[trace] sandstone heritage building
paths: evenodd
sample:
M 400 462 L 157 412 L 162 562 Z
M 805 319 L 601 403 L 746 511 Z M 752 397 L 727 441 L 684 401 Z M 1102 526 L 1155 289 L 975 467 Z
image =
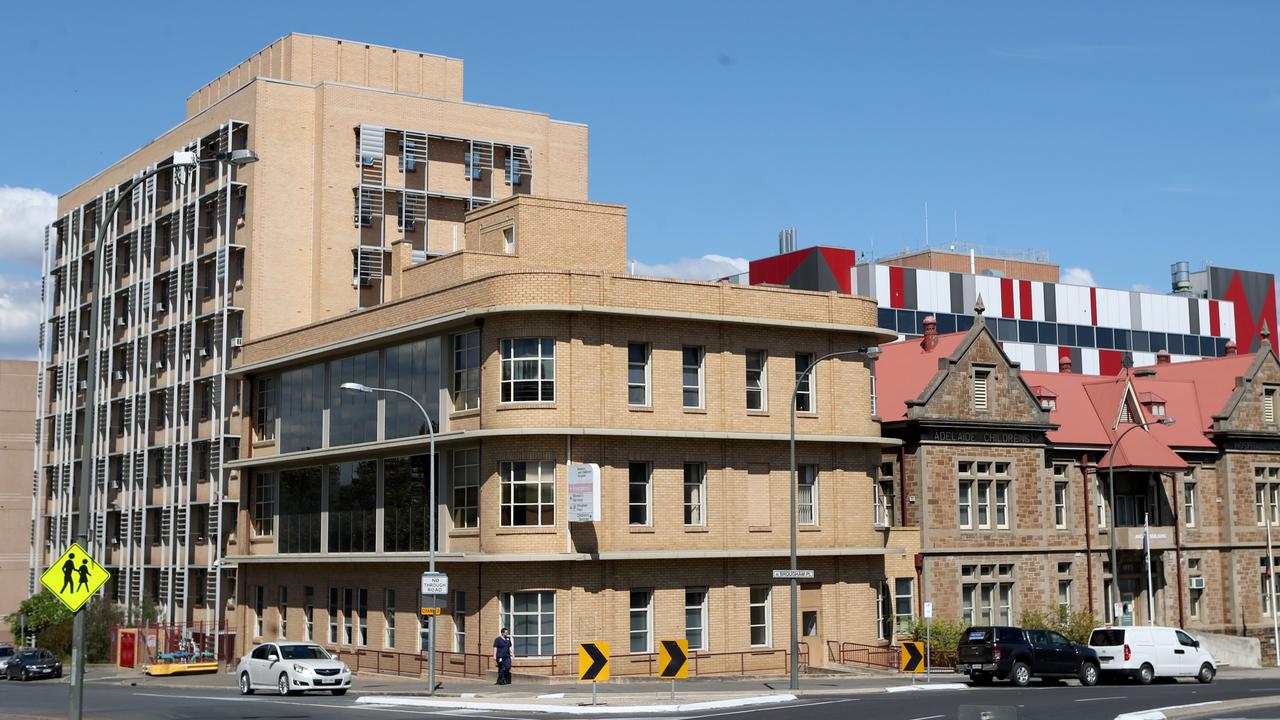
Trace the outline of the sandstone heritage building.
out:
M 1154 368 L 1125 367 L 1113 377 L 1073 373 L 1070 353 L 1061 355 L 1059 372 L 1024 371 L 1004 353 L 980 307 L 976 323 L 965 333 L 939 334 L 929 318 L 923 337 L 884 345 L 877 373 L 878 401 L 885 435 L 903 440 L 903 446 L 885 451 L 881 477 L 901 477 L 906 498 L 895 510 L 921 533 L 921 598 L 934 600 L 936 615 L 975 624 L 1017 623 L 1021 612 L 1063 605 L 1088 610 L 1104 620 L 1127 624 L 1153 622 L 1204 631 L 1270 636 L 1271 617 L 1265 541 L 1266 523 L 1280 523 L 1280 430 L 1275 412 L 1280 370 L 1265 327 L 1256 353 L 1238 355 L 1230 342 L 1223 357 L 1174 363 L 1162 351 Z M 1155 617 L 1150 616 L 1143 552 L 1143 519 L 1149 519 Z M 1116 536 L 1118 573 L 1109 566 L 1111 524 Z M 1111 506 L 1108 476 L 1114 467 L 1115 507 Z M 1113 457 L 1109 448 L 1123 435 Z

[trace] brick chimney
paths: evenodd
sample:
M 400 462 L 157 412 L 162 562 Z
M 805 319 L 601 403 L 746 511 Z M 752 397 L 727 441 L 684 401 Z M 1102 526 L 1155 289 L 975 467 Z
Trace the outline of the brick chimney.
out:
M 1161 349 L 1156 354 L 1156 365 L 1169 365 L 1171 362 L 1171 354 L 1165 349 Z
M 923 319 L 924 335 L 922 341 L 922 347 L 925 352 L 931 352 L 936 349 L 938 343 L 936 318 L 932 315 L 928 315 Z
M 1060 356 L 1059 361 L 1059 372 L 1065 374 L 1071 374 L 1073 371 L 1073 364 L 1070 354 Z
M 1230 356 L 1237 355 L 1237 346 L 1234 340 L 1228 340 L 1225 346 L 1225 355 Z

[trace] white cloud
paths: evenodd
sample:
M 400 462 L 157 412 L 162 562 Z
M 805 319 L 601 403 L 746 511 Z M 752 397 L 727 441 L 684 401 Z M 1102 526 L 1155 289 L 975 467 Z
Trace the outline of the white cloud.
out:
M 1096 286 L 1096 282 L 1092 274 L 1088 269 L 1073 267 L 1062 268 L 1060 275 L 1060 282 L 1066 284 L 1089 286 Z
M 714 280 L 731 275 L 742 273 L 748 271 L 749 263 L 746 258 L 710 254 L 697 258 L 681 258 L 673 262 L 650 265 L 636 260 L 634 264 L 636 274 L 698 280 Z
M 38 331 L 42 309 L 40 299 L 40 280 L 16 279 L 0 274 L 0 358 L 13 359 L 34 359 L 37 353 Z
M 1148 293 L 1158 293 L 1159 291 L 1152 286 L 1142 283 L 1136 283 L 1130 286 L 1131 292 Z
M 37 264 L 41 262 L 44 226 L 55 220 L 57 199 L 54 195 L 39 189 L 5 186 L 0 186 L 0 259 L 10 262 Z

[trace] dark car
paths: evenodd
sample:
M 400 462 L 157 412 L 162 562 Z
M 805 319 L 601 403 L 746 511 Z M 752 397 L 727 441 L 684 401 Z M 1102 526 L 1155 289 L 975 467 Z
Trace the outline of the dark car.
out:
M 1032 677 L 1051 678 L 1078 678 L 1082 685 L 1090 686 L 1097 683 L 1099 675 L 1099 660 L 1094 649 L 1072 642 L 1059 633 L 1048 630 L 1031 630 L 1006 626 L 967 627 L 958 643 L 956 672 L 967 674 L 975 684 L 989 683 L 992 679 L 1009 680 L 1017 686 L 1026 686 Z
M 18 679 L 24 681 L 39 677 L 52 677 L 57 678 L 62 676 L 62 664 L 58 658 L 48 650 L 38 649 L 24 649 L 19 651 L 9 661 L 6 668 L 6 677 L 10 680 Z

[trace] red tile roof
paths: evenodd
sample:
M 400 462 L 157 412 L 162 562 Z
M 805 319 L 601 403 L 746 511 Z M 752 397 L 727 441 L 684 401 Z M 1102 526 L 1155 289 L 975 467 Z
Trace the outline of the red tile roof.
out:
M 1155 377 L 1134 376 L 1129 369 L 1110 377 L 1030 371 L 1020 373 L 1037 397 L 1057 397 L 1049 420 L 1058 427 L 1047 434 L 1051 444 L 1109 448 L 1117 435 L 1133 425 L 1118 423 L 1122 399 L 1131 391 L 1138 401 L 1133 407 L 1149 424 L 1126 435 L 1116 452 L 1116 467 L 1173 470 L 1187 467 L 1174 450 L 1216 447 L 1207 435 L 1212 428 L 1214 415 L 1222 411 L 1236 386 L 1236 378 L 1244 374 L 1254 360 L 1254 355 L 1237 355 L 1154 367 Z M 947 358 L 962 344 L 968 333 L 939 334 L 935 350 L 926 353 L 919 338 L 884 345 L 876 370 L 879 414 L 886 423 L 907 419 L 907 401 L 916 399 L 940 370 L 939 361 Z M 1176 420 L 1171 426 L 1157 423 L 1158 417 L 1148 415 L 1150 402 L 1164 402 L 1167 417 Z

